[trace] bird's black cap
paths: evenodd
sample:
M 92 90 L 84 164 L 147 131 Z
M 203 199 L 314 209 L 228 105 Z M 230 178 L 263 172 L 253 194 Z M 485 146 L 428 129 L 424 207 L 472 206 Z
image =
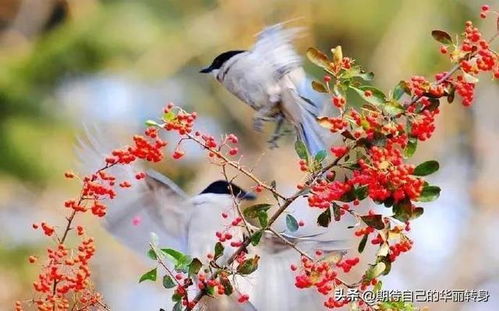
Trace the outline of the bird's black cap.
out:
M 253 194 L 245 191 L 236 185 L 232 183 L 228 182 L 224 180 L 219 180 L 212 183 L 200 193 L 202 194 L 209 193 L 220 194 L 230 194 L 228 195 L 234 194 L 238 198 L 248 200 L 253 200 L 257 197 Z
M 207 67 L 200 70 L 200 73 L 208 73 L 216 69 L 220 69 L 223 64 L 228 60 L 237 54 L 245 52 L 245 50 L 234 50 L 232 51 L 228 51 L 221 54 L 216 57 L 213 61 L 211 65 Z

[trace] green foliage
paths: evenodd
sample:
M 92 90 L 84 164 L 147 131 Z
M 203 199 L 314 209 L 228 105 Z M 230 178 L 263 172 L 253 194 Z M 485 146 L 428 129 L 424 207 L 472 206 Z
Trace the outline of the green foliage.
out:
M 264 203 L 262 204 L 258 204 L 251 206 L 247 208 L 243 211 L 243 215 L 248 218 L 251 218 L 258 219 L 261 227 L 266 227 L 268 222 L 268 216 L 267 212 L 271 207 L 272 205 Z
M 188 274 L 189 276 L 193 276 L 197 274 L 200 270 L 201 269 L 203 264 L 202 263 L 198 258 L 193 258 L 188 267 Z
M 147 280 L 154 281 L 156 281 L 157 277 L 157 268 L 155 268 L 145 273 L 140 277 L 139 282 L 140 283 Z
M 433 30 L 431 33 L 432 37 L 437 41 L 445 45 L 450 45 L 453 43 L 452 40 L 451 36 L 446 32 L 441 30 Z
M 302 141 L 298 140 L 295 143 L 295 150 L 300 159 L 307 160 L 308 160 L 308 153 L 307 149 L 305 145 Z
M 359 86 L 358 87 L 350 86 L 350 88 L 356 92 L 363 100 L 371 104 L 376 105 L 381 105 L 385 103 L 386 101 L 386 97 L 384 93 L 380 90 L 374 87 L 370 86 L 364 86 Z M 370 91 L 371 95 L 370 96 L 366 96 L 366 91 Z
M 420 164 L 414 169 L 413 175 L 418 176 L 426 176 L 438 171 L 439 167 L 439 163 L 434 160 L 430 160 L 432 161 L 427 161 Z
M 384 229 L 385 225 L 383 221 L 383 219 L 382 215 L 378 215 L 369 215 L 361 216 L 362 221 L 367 225 L 374 228 L 378 230 L 380 230 Z
M 176 284 L 173 280 L 169 275 L 164 275 L 162 282 L 163 286 L 167 289 L 168 289 L 172 288 L 176 286 Z
M 358 246 L 358 252 L 361 253 L 362 253 L 365 248 L 368 238 L 368 234 L 364 234 L 363 237 L 360 242 Z
M 288 214 L 286 216 L 286 224 L 289 231 L 294 232 L 298 230 L 299 226 L 297 221 L 292 215 Z
M 260 256 L 256 255 L 252 258 L 250 258 L 245 260 L 240 264 L 239 264 L 237 268 L 237 272 L 242 275 L 248 275 L 252 273 L 257 270 L 258 266 L 259 257 Z
M 221 242 L 217 242 L 214 249 L 214 260 L 216 260 L 223 255 L 224 251 L 224 247 L 222 243 Z
M 419 198 L 418 197 L 418 201 L 423 202 L 430 202 L 436 200 L 440 195 L 441 190 L 438 186 L 426 185 L 425 185 L 421 194 Z
M 183 253 L 173 249 L 169 248 L 163 248 L 165 249 L 161 249 L 161 252 L 165 254 L 169 258 L 171 259 L 175 266 L 175 269 L 184 271 L 187 270 L 189 264 L 191 263 L 192 259 L 187 255 L 183 254 Z
M 318 216 L 317 220 L 317 224 L 320 226 L 324 227 L 328 227 L 331 221 L 331 210 L 332 209 L 328 208 Z
M 251 236 L 251 243 L 253 246 L 257 246 L 262 238 L 263 232 L 262 230 L 259 230 Z

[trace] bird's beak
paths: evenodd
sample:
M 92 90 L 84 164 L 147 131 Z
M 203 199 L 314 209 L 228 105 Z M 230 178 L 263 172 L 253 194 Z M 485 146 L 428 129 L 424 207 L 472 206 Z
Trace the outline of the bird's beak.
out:
M 248 192 L 243 192 L 245 193 L 241 195 L 240 198 L 244 200 L 255 200 L 257 198 L 255 194 Z
M 212 68 L 211 70 L 211 67 L 207 67 L 205 68 L 204 68 L 198 72 L 202 73 L 207 73 L 211 72 Z

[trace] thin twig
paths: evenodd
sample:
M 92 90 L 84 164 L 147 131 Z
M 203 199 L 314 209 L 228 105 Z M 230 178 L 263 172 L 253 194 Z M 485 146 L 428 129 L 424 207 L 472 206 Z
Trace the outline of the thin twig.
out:
M 186 136 L 217 156 L 217 157 L 221 159 L 227 164 L 231 166 L 245 175 L 267 190 L 271 192 L 275 195 L 282 199 L 286 199 L 286 197 L 279 192 L 273 187 L 263 182 L 250 171 L 238 163 L 227 158 L 224 154 L 220 152 L 215 149 L 207 147 L 204 143 L 195 136 L 187 132 Z
M 295 250 L 302 256 L 307 258 L 308 259 L 313 261 L 313 258 L 305 252 L 298 248 L 295 243 L 293 243 L 288 240 L 278 232 L 271 228 L 266 229 L 271 232 L 283 242 Z
M 305 188 L 298 191 L 289 198 L 280 197 L 284 199 L 284 202 L 274 214 L 269 218 L 267 226 L 262 230 L 268 230 L 272 225 L 285 210 L 298 198 L 303 194 L 303 190 L 311 185 L 321 176 L 326 172 L 338 164 L 343 157 L 343 156 L 337 158 L 332 162 L 328 165 L 324 167 L 319 171 L 313 174 L 309 177 L 305 183 Z M 251 236 L 244 238 L 242 245 L 229 257 L 226 263 L 227 266 L 231 265 L 241 253 L 246 251 L 251 242 Z M 200 291 L 193 300 L 194 304 L 196 304 L 206 295 L 206 291 Z M 216 271 L 211 277 L 211 279 L 215 279 L 218 276 Z M 245 169 L 244 171 L 240 170 L 244 175 L 248 172 Z M 188 311 L 192 310 L 191 308 L 187 308 Z M 203 145 L 199 140 L 198 142 Z M 266 189 L 270 190 L 274 188 Z
M 182 287 L 182 286 L 173 273 L 167 266 L 164 262 L 163 259 L 163 255 L 158 251 L 156 246 L 151 242 L 150 241 L 149 245 L 153 251 L 156 257 L 156 261 L 164 268 L 172 279 L 176 282 L 178 286 Z
M 234 195 L 233 186 L 229 187 L 230 193 L 233 200 L 233 203 L 236 209 L 239 216 L 242 220 L 243 224 L 249 235 L 250 237 L 252 234 L 252 232 L 246 219 L 244 216 L 240 207 L 240 203 L 237 199 L 235 193 Z M 225 179 L 228 183 L 229 181 L 229 180 L 226 169 L 226 165 L 224 164 L 222 167 L 222 171 Z

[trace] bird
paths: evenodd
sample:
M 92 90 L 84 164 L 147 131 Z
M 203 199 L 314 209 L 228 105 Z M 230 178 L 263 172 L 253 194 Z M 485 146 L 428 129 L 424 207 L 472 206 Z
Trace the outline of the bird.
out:
M 321 133 L 322 129 L 316 120 L 323 109 L 322 102 L 316 99 L 312 92 L 308 92 L 310 83 L 302 67 L 302 61 L 292 45 L 292 40 L 301 32 L 301 28 L 287 28 L 281 23 L 266 28 L 258 34 L 256 42 L 250 50 L 233 50 L 224 52 L 215 57 L 210 65 L 202 69 L 199 73 L 210 74 L 218 80 L 227 90 L 256 111 L 253 118 L 253 128 L 258 131 L 263 130 L 263 121 L 272 121 L 276 122 L 275 130 L 269 141 L 272 147 L 277 146 L 276 142 L 282 134 L 281 131 L 284 120 L 288 122 L 294 127 L 298 139 L 304 143 L 310 153 L 314 155 L 325 149 L 325 143 Z
M 163 246 L 174 249 L 194 257 L 204 258 L 209 253 L 213 253 L 213 247 L 218 240 L 214 232 L 223 229 L 222 212 L 227 219 L 235 219 L 237 211 L 233 208 L 234 200 L 242 200 L 249 201 L 257 199 L 255 194 L 244 190 L 232 182 L 225 180 L 217 180 L 212 182 L 196 195 L 189 196 L 176 184 L 166 176 L 152 169 L 147 169 L 137 164 L 109 168 L 107 172 L 120 180 L 127 180 L 132 186 L 125 190 L 117 187 L 117 198 L 106 201 L 107 211 L 103 226 L 122 243 L 138 253 L 146 254 L 150 247 L 150 233 L 154 232 Z M 105 138 L 96 135 L 87 130 L 86 139 L 79 138 L 79 143 L 76 149 L 82 171 L 91 172 L 102 166 L 102 160 L 112 151 L 110 142 L 105 142 Z M 145 181 L 138 180 L 134 177 L 137 171 L 146 171 Z M 242 235 L 236 232 L 233 239 L 242 239 Z
M 234 205 L 234 199 L 242 201 L 253 201 L 257 198 L 254 193 L 245 190 L 234 183 L 226 180 L 215 180 L 197 194 L 190 196 L 168 177 L 152 169 L 145 169 L 138 163 L 128 165 L 111 167 L 108 172 L 120 180 L 127 180 L 133 185 L 127 189 L 116 188 L 117 197 L 104 203 L 107 205 L 107 213 L 102 224 L 117 240 L 144 258 L 150 248 L 152 231 L 156 237 L 160 246 L 177 250 L 193 258 L 204 259 L 208 253 L 212 253 L 218 239 L 214 233 L 226 227 L 222 214 L 230 221 L 239 215 Z M 242 311 L 271 310 L 282 307 L 286 310 L 294 310 L 306 308 L 321 309 L 321 298 L 312 291 L 299 291 L 294 288 L 294 280 L 289 268 L 291 264 L 299 261 L 300 257 L 289 245 L 269 232 L 265 232 L 260 245 L 252 250 L 261 259 L 257 270 L 249 276 L 233 278 L 237 289 L 243 293 L 250 293 L 250 300 L 242 305 L 233 295 L 219 299 L 202 299 L 200 310 L 238 310 Z M 98 129 L 92 131 L 86 128 L 84 136 L 80 136 L 75 151 L 79 159 L 80 171 L 84 174 L 96 171 L 102 167 L 102 161 L 116 146 L 116 139 L 109 138 L 111 132 Z M 342 257 L 350 247 L 344 240 L 321 232 L 309 234 L 299 234 L 288 232 L 281 232 L 281 236 L 291 243 L 310 253 L 320 248 L 328 256 Z M 245 231 L 242 226 L 236 226 L 232 232 L 234 240 L 243 240 Z M 223 256 L 219 259 L 222 263 L 237 249 L 227 244 Z M 136 172 L 146 170 L 146 180 L 135 180 Z M 292 298 L 281 294 L 291 290 L 297 291 Z M 140 219 L 139 224 L 134 224 L 134 219 Z

